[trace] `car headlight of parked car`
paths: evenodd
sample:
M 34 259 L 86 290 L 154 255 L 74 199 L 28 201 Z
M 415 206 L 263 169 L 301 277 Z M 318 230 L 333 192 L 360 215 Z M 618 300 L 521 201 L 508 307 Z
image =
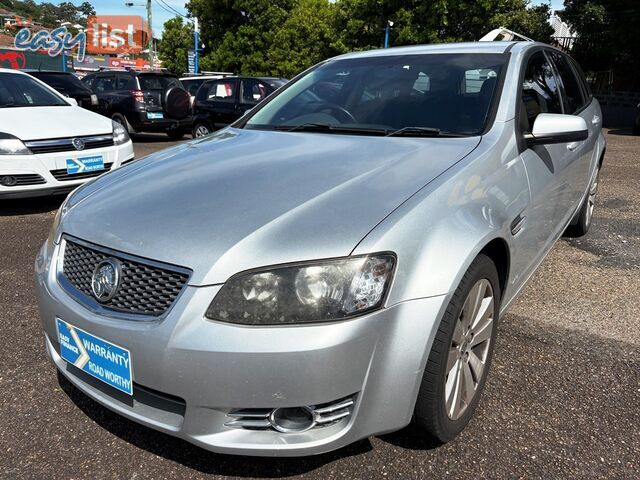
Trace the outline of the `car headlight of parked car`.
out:
M 125 127 L 118 123 L 112 120 L 113 128 L 113 135 L 114 145 L 121 145 L 128 142 L 130 138 L 127 131 Z
M 27 155 L 32 153 L 24 144 L 21 140 L 14 136 L 9 134 L 0 132 L 0 155 Z
M 220 290 L 206 312 L 206 317 L 213 320 L 246 325 L 273 325 L 311 323 L 341 320 L 381 308 L 390 283 L 396 262 L 393 254 L 385 253 L 324 261 L 320 261 L 247 272 L 232 277 Z

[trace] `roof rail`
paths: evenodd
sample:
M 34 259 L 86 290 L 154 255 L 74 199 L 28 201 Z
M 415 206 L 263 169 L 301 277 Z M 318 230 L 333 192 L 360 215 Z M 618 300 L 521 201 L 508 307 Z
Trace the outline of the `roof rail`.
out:
M 534 41 L 534 40 L 518 33 L 503 27 L 501 27 L 491 31 L 482 37 L 479 41 L 510 41 L 515 40 Z

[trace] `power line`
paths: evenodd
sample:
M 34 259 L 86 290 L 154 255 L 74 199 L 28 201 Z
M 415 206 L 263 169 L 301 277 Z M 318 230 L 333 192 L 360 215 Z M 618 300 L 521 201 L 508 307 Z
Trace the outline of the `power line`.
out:
M 168 4 L 163 0 L 155 0 L 158 5 L 166 11 L 175 15 L 177 15 L 185 19 L 190 20 L 189 18 L 176 10 Z

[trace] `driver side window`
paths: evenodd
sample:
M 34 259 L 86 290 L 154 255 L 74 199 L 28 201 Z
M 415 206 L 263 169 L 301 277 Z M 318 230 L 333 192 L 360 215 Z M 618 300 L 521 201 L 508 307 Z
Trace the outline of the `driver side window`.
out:
M 521 101 L 520 121 L 523 132 L 530 132 L 534 121 L 540 113 L 562 113 L 562 111 L 558 87 L 551 65 L 544 53 L 540 51 L 533 54 L 530 58 L 526 68 L 522 86 Z

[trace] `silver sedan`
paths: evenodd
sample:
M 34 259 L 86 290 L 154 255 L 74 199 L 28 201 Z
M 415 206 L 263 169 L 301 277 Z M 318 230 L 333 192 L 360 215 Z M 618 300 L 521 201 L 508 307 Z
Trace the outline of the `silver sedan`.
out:
M 60 208 L 51 234 L 36 259 L 36 282 L 47 351 L 58 370 L 85 394 L 125 417 L 214 451 L 237 454 L 294 456 L 323 453 L 371 435 L 401 429 L 413 421 L 438 443 L 452 440 L 467 424 L 475 411 L 489 371 L 498 321 L 561 235 L 584 235 L 590 227 L 605 145 L 601 129 L 601 112 L 578 65 L 563 52 L 536 42 L 480 42 L 476 43 L 410 47 L 349 54 L 325 61 L 300 75 L 229 128 L 158 153 L 100 177 L 75 191 Z

